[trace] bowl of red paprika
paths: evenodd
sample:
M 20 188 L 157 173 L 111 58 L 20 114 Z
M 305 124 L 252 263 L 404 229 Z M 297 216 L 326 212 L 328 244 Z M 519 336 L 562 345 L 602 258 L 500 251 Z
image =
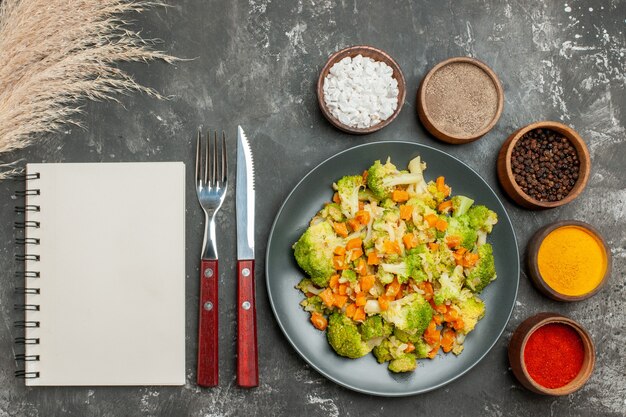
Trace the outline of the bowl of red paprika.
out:
M 591 337 L 581 324 L 567 317 L 554 313 L 540 313 L 527 319 L 518 326 L 509 343 L 508 352 L 509 360 L 513 373 L 522 385 L 531 391 L 540 394 L 554 396 L 561 396 L 570 394 L 581 388 L 591 376 L 595 363 L 595 348 Z

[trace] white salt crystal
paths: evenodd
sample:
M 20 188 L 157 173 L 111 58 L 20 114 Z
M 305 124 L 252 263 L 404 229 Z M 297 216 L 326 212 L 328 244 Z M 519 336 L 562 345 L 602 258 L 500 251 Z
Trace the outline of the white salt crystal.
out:
M 325 78 L 323 86 L 324 100 L 332 115 L 341 122 L 349 126 L 359 128 L 368 128 L 389 118 L 398 107 L 398 100 L 399 92 L 397 80 L 393 78 L 393 69 L 386 64 L 358 54 L 353 58 L 347 57 L 334 64 Z

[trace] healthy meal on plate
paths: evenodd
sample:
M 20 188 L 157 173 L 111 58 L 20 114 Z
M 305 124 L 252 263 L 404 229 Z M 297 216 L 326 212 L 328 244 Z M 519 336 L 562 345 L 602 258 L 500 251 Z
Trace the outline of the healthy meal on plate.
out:
M 380 363 L 389 362 L 388 369 L 393 372 L 409 372 L 416 368 L 418 359 L 435 357 L 440 350 L 461 354 L 466 336 L 485 314 L 485 305 L 478 295 L 496 276 L 492 246 L 485 241 L 497 220 L 496 213 L 465 196 L 453 195 L 443 176 L 427 183 L 422 175 L 427 166 L 418 156 L 409 162 L 407 170 L 401 171 L 389 160 L 385 163 L 377 161 L 361 175 L 345 176 L 333 184 L 334 196 L 312 219 L 308 228 L 293 246 L 296 262 L 307 275 L 297 286 L 306 297 L 301 303 L 316 328 L 326 332 L 328 342 L 339 355 L 350 358 L 359 358 L 372 352 Z

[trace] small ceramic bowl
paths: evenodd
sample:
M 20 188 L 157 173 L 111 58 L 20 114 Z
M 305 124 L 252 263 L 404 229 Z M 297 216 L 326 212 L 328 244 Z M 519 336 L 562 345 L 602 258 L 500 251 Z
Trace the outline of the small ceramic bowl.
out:
M 595 363 L 595 346 L 588 332 L 577 322 L 567 317 L 554 313 L 540 313 L 527 319 L 519 325 L 513 334 L 508 347 L 508 356 L 511 368 L 515 376 L 523 386 L 535 393 L 554 396 L 561 396 L 570 394 L 581 388 L 587 381 L 590 377 L 593 371 Z M 527 370 L 524 359 L 524 351 L 528 340 L 531 334 L 539 328 L 550 323 L 559 323 L 567 325 L 574 329 L 578 334 L 582 340 L 584 352 L 584 357 L 581 369 L 576 377 L 566 385 L 561 387 L 552 389 L 544 387 L 533 380 Z
M 453 144 L 463 144 L 472 142 L 482 137 L 493 128 L 499 119 L 503 110 L 504 102 L 504 92 L 499 79 L 493 70 L 483 62 L 473 58 L 467 57 L 454 57 L 441 62 L 431 69 L 423 79 L 418 90 L 417 97 L 417 109 L 420 120 L 427 130 L 435 137 L 445 142 Z M 496 91 L 495 105 L 496 109 L 492 119 L 488 122 L 477 132 L 453 132 L 438 123 L 432 116 L 432 109 L 429 108 L 426 95 L 427 87 L 436 73 L 446 67 L 455 64 L 469 64 L 478 68 L 491 79 Z
M 328 121 L 337 128 L 345 132 L 353 134 L 368 134 L 379 130 L 391 123 L 399 114 L 404 103 L 406 94 L 406 83 L 400 67 L 394 59 L 382 50 L 371 46 L 366 46 L 362 45 L 349 47 L 338 51 L 331 55 L 321 71 L 317 83 L 317 94 L 319 106 L 323 114 Z M 390 117 L 383 121 L 367 128 L 357 128 L 349 126 L 341 122 L 332 115 L 324 99 L 323 87 L 325 79 L 333 65 L 346 57 L 354 57 L 360 54 L 379 62 L 383 62 L 392 68 L 393 72 L 393 78 L 398 82 L 398 104 L 396 109 Z
M 588 148 L 582 138 L 570 127 L 558 122 L 550 121 L 542 121 L 530 124 L 512 133 L 503 144 L 499 152 L 497 160 L 497 170 L 499 181 L 506 193 L 518 204 L 526 208 L 536 210 L 553 208 L 561 206 L 570 202 L 580 195 L 587 183 L 590 174 L 591 164 Z M 536 129 L 546 129 L 555 131 L 566 137 L 574 147 L 577 153 L 580 164 L 578 179 L 569 194 L 560 200 L 551 202 L 537 200 L 526 194 L 516 182 L 512 170 L 511 155 L 516 144 L 526 133 Z
M 606 242 L 597 229 L 587 223 L 579 221 L 570 220 L 566 221 L 560 221 L 549 224 L 539 229 L 529 241 L 527 261 L 531 279 L 536 288 L 542 293 L 553 300 L 569 302 L 584 300 L 594 295 L 602 289 L 611 274 L 612 262 L 611 252 Z M 538 255 L 540 246 L 543 241 L 550 233 L 556 229 L 565 226 L 576 226 L 584 229 L 594 237 L 600 244 L 603 247 L 606 258 L 606 269 L 603 277 L 596 287 L 591 291 L 581 295 L 575 296 L 560 293 L 554 290 L 544 279 L 539 271 L 538 262 Z

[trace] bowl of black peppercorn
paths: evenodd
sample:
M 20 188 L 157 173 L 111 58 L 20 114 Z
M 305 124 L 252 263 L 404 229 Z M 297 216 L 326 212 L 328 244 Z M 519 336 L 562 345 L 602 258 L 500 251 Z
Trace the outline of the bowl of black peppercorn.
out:
M 588 149 L 583 139 L 572 128 L 559 122 L 542 121 L 527 125 L 511 134 L 501 147 L 497 161 L 497 169 L 499 181 L 506 193 L 517 203 L 523 207 L 536 210 L 554 208 L 571 202 L 582 192 L 589 178 L 591 163 Z

